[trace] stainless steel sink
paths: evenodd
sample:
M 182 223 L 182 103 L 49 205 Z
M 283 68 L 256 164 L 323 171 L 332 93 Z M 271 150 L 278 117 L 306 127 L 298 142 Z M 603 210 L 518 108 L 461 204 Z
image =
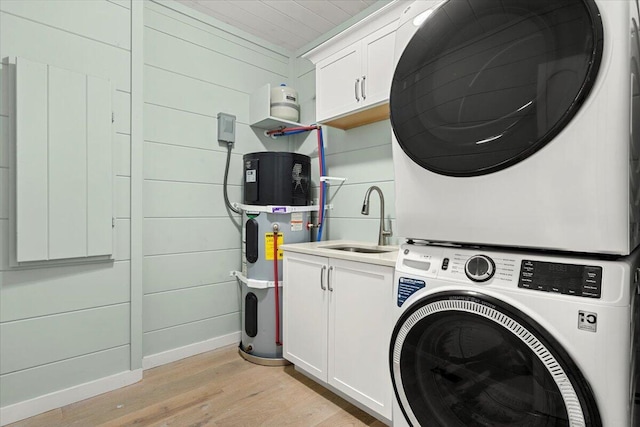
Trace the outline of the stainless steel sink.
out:
M 366 247 L 351 246 L 341 245 L 339 246 L 326 246 L 321 248 L 325 249 L 329 249 L 345 251 L 350 252 L 370 254 L 378 254 L 383 253 L 392 252 L 396 249 L 389 248 L 389 249 L 374 248 Z

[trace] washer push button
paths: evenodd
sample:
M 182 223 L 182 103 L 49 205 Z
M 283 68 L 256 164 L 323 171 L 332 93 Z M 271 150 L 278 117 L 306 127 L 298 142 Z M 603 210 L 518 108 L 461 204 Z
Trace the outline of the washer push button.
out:
M 583 297 L 600 298 L 601 296 L 602 268 L 593 266 L 586 266 L 583 273 L 582 294 Z

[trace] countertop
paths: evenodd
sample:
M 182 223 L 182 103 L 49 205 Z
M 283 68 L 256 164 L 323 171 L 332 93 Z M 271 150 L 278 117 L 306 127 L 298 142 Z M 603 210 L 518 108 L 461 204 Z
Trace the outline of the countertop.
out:
M 326 241 L 305 243 L 285 244 L 279 247 L 285 251 L 314 255 L 351 261 L 373 264 L 392 267 L 395 267 L 398 250 L 398 246 L 380 246 L 370 243 L 346 240 L 335 240 L 331 241 Z M 367 253 L 351 252 L 342 250 L 330 249 L 335 246 L 343 247 L 347 246 L 368 249 L 380 249 L 389 250 L 389 252 L 377 253 Z

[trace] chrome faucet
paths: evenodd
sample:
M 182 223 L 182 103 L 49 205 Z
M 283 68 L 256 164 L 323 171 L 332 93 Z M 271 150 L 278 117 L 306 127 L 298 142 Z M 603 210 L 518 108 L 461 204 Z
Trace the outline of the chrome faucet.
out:
M 386 244 L 385 242 L 385 238 L 392 235 L 392 232 L 384 229 L 384 219 L 385 215 L 384 210 L 384 197 L 382 191 L 379 187 L 375 186 L 371 186 L 366 191 L 364 200 L 361 212 L 364 215 L 369 215 L 369 201 L 372 190 L 376 190 L 379 195 L 380 199 L 380 221 L 378 241 L 378 245 L 382 246 Z

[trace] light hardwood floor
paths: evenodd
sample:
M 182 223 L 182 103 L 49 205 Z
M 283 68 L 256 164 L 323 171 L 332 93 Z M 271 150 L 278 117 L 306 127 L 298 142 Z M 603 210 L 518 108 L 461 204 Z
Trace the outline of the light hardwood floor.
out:
M 238 355 L 237 347 L 233 346 L 199 355 L 145 371 L 143 380 L 133 385 L 45 413 L 10 425 L 11 427 L 106 426 L 282 426 L 368 426 L 383 427 L 384 424 L 294 370 L 294 366 L 280 367 L 264 367 L 247 362 Z

